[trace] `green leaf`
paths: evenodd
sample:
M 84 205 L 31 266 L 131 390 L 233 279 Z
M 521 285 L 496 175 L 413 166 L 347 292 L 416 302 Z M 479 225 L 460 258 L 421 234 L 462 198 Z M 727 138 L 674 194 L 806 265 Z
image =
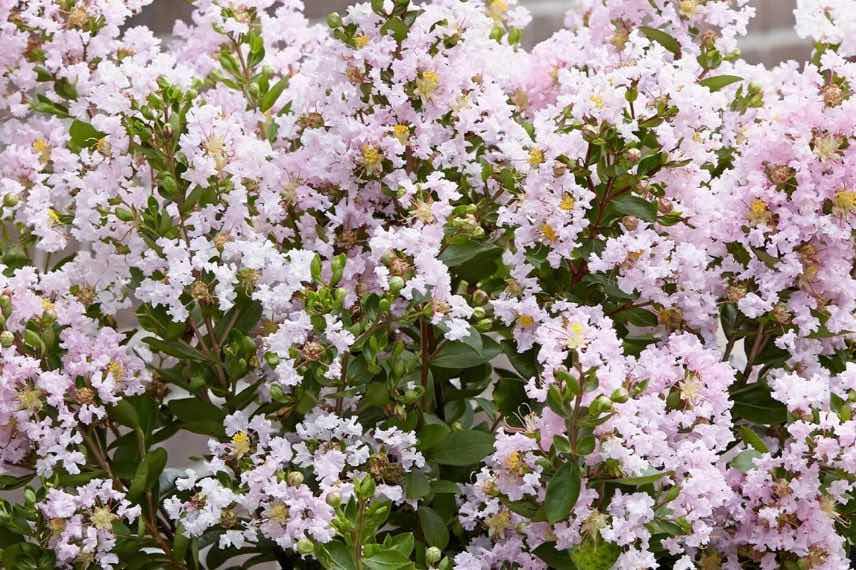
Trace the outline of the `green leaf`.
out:
M 383 545 L 385 547 L 397 551 L 408 558 L 413 551 L 415 544 L 414 536 L 412 532 L 407 532 L 395 536 L 387 535 L 384 540 Z
M 207 362 L 208 360 L 204 354 L 182 341 L 172 341 L 168 342 L 152 337 L 147 337 L 141 340 L 149 345 L 154 351 L 173 356 L 180 359 L 189 360 L 200 362 Z
M 613 543 L 602 540 L 595 541 L 587 540 L 571 551 L 571 557 L 576 567 L 582 570 L 610 570 L 620 555 L 621 551 L 620 547 Z
M 28 484 L 33 479 L 34 473 L 17 477 L 10 475 L 0 475 L 0 491 L 8 491 L 18 489 Z
M 558 551 L 555 547 L 555 543 L 549 542 L 545 542 L 534 550 L 534 554 L 548 564 L 549 568 L 556 570 L 578 570 L 567 551 Z
M 70 150 L 77 153 L 84 148 L 92 148 L 96 143 L 100 139 L 106 135 L 94 128 L 91 124 L 75 119 L 72 123 L 69 130 L 70 138 L 68 145 Z
M 480 354 L 473 349 L 469 344 L 459 341 L 445 343 L 436 357 L 432 359 L 431 365 L 441 368 L 461 369 L 476 366 L 482 363 Z
M 732 414 L 736 418 L 745 419 L 757 424 L 772 425 L 784 423 L 787 418 L 787 411 L 784 405 L 772 397 L 769 387 L 763 383 L 754 383 L 735 391 L 730 395 L 733 402 Z
M 431 453 L 432 459 L 439 464 L 457 466 L 466 466 L 478 463 L 485 457 L 493 452 L 494 437 L 491 433 L 475 430 L 454 431 L 440 443 Z
M 759 435 L 751 428 L 747 426 L 739 426 L 739 432 L 740 438 L 748 445 L 749 445 L 757 451 L 761 453 L 766 453 L 770 450 L 768 447 Z
M 147 491 L 151 490 L 157 481 L 160 474 L 166 465 L 167 459 L 167 453 L 165 449 L 161 448 L 156 448 L 148 453 L 140 464 L 131 482 L 129 490 L 128 496 L 131 501 L 138 502 Z
M 678 41 L 672 36 L 661 30 L 645 26 L 641 26 L 639 29 L 647 38 L 658 43 L 677 58 L 681 58 L 681 47 Z
M 427 476 L 422 471 L 410 471 L 405 477 L 404 484 L 406 496 L 411 499 L 418 499 L 426 496 L 431 493 L 431 483 Z
M 654 483 L 654 482 L 671 473 L 667 472 L 659 472 L 648 475 L 615 479 L 610 480 L 610 482 L 623 485 L 634 486 L 642 486 Z
M 750 471 L 754 468 L 754 463 L 756 459 L 762 456 L 763 454 L 753 449 L 748 449 L 739 453 L 731 460 L 730 465 L 734 468 L 743 473 L 746 473 Z
M 502 250 L 494 244 L 486 242 L 467 241 L 463 243 L 449 245 L 440 255 L 440 259 L 450 268 L 458 267 L 482 254 L 489 253 L 498 253 Z
M 260 111 L 265 112 L 272 108 L 289 83 L 289 79 L 287 77 L 280 80 L 275 84 L 265 93 L 260 102 Z
M 524 386 L 524 382 L 516 378 L 501 377 L 496 383 L 493 394 L 493 399 L 498 410 L 505 416 L 510 416 L 515 413 L 526 398 Z
M 579 467 L 575 461 L 571 460 L 561 466 L 548 484 L 544 507 L 548 522 L 555 523 L 568 518 L 579 496 L 581 488 L 581 479 Z
M 336 540 L 323 544 L 316 544 L 315 555 L 324 568 L 328 570 L 355 570 L 356 566 L 350 549 L 341 541 Z
M 449 541 L 449 531 L 447 526 L 438 513 L 429 507 L 423 506 L 418 509 L 418 516 L 421 529 L 426 542 L 430 546 L 435 546 L 441 549 L 445 549 Z
M 367 570 L 401 570 L 414 568 L 413 564 L 408 557 L 402 554 L 398 550 L 389 548 L 377 551 L 370 556 L 363 558 L 361 566 Z
M 699 81 L 700 85 L 704 86 L 714 92 L 718 91 L 725 87 L 734 83 L 742 81 L 742 77 L 731 75 L 722 75 L 711 77 Z
M 224 411 L 210 403 L 197 398 L 170 400 L 167 405 L 171 412 L 181 421 L 184 428 L 191 432 L 220 437 L 225 437 L 223 422 L 225 418 Z
M 426 424 L 419 433 L 419 440 L 418 445 L 421 451 L 425 451 L 439 446 L 447 437 L 451 431 L 449 427 L 443 423 L 434 423 L 430 424 Z
M 609 206 L 620 214 L 628 216 L 633 216 L 645 221 L 652 222 L 656 220 L 657 214 L 657 207 L 655 203 L 647 201 L 640 197 L 630 194 L 624 194 L 610 200 Z

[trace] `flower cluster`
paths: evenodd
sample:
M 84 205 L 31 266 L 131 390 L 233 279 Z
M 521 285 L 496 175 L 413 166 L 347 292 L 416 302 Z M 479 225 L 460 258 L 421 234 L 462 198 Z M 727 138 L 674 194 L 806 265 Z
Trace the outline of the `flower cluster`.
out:
M 737 44 L 754 12 L 751 0 L 578 0 L 555 35 L 528 49 L 522 40 L 531 15 L 514 0 L 371 0 L 313 24 L 298 0 L 195 0 L 191 17 L 163 39 L 130 20 L 153 0 L 1 0 L 0 19 L 0 489 L 24 489 L 22 500 L 0 500 L 0 566 L 11 568 L 216 568 L 239 556 L 288 568 L 473 570 L 655 568 L 837 570 L 848 567 L 853 551 L 856 412 L 856 69 L 851 0 L 799 0 L 796 33 L 815 42 L 811 61 L 767 68 L 742 61 Z

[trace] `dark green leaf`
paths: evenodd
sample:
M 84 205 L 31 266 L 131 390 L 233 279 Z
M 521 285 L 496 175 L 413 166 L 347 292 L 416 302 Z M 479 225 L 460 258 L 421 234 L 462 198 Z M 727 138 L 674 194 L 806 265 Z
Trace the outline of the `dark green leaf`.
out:
M 283 78 L 271 87 L 263 96 L 260 103 L 260 111 L 265 112 L 272 108 L 289 83 L 289 78 Z
M 138 467 L 130 486 L 128 496 L 131 501 L 138 502 L 145 493 L 153 488 L 165 466 L 167 461 L 167 453 L 165 449 L 161 448 L 156 448 L 147 454 Z
M 560 467 L 548 484 L 544 507 L 548 522 L 554 523 L 568 519 L 579 496 L 581 488 L 581 478 L 578 464 L 573 459 Z
M 485 457 L 493 452 L 494 435 L 490 433 L 476 430 L 464 430 L 452 432 L 431 452 L 432 459 L 438 463 L 445 465 L 462 466 L 472 465 L 479 462 Z
M 418 516 L 422 533 L 428 546 L 436 546 L 442 550 L 448 545 L 449 539 L 449 531 L 443 519 L 432 508 L 425 506 L 421 506 L 418 511 Z

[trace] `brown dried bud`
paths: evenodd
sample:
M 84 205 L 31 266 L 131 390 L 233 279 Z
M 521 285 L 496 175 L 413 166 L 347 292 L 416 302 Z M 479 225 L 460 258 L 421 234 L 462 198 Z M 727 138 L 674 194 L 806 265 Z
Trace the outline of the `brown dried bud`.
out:
M 310 341 L 305 343 L 301 351 L 302 357 L 309 362 L 314 362 L 319 360 L 324 356 L 325 350 L 324 346 L 320 343 L 316 341 Z
M 835 107 L 841 104 L 844 99 L 844 91 L 838 86 L 832 83 L 831 83 L 824 86 L 821 90 L 821 94 L 825 105 L 829 107 Z

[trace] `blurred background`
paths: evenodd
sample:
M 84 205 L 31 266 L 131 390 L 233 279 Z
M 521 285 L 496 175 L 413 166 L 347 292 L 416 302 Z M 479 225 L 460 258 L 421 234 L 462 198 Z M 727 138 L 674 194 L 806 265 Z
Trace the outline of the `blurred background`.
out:
M 748 62 L 772 65 L 786 59 L 807 59 L 811 47 L 793 32 L 795 0 L 753 0 L 749 3 L 757 9 L 751 28 L 741 47 Z M 574 3 L 570 0 L 521 0 L 522 4 L 528 7 L 533 16 L 533 21 L 526 33 L 526 42 L 531 45 L 547 37 L 562 25 L 563 15 Z M 136 18 L 134 24 L 144 24 L 161 33 L 170 33 L 175 18 L 187 18 L 190 11 L 188 2 L 181 0 L 157 0 Z M 331 12 L 344 9 L 359 0 L 304 0 L 308 18 L 321 19 Z M 609 0 L 617 3 L 622 0 Z

